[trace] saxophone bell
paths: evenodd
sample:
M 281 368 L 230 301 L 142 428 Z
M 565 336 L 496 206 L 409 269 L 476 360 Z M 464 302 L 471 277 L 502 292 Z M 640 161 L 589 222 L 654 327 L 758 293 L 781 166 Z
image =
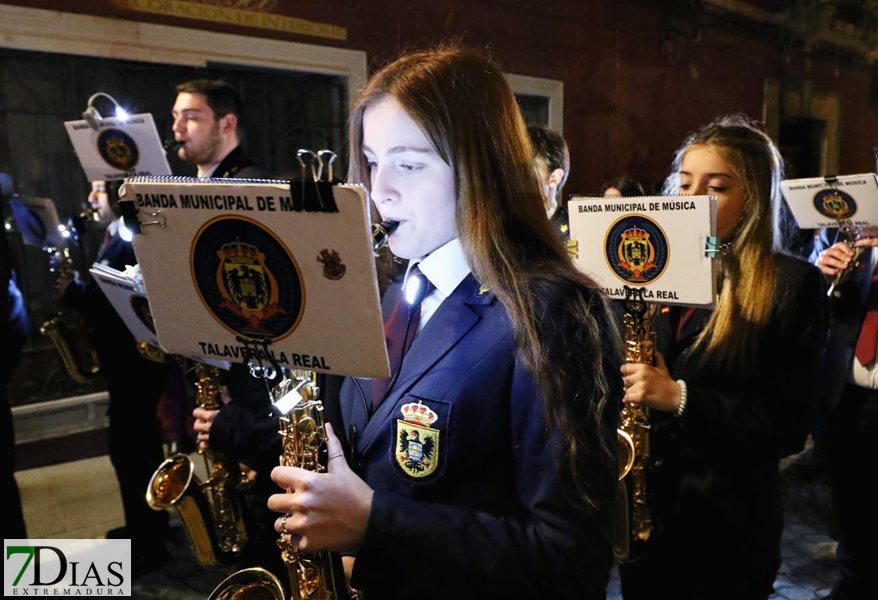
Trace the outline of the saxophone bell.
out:
M 62 311 L 43 323 L 40 330 L 42 334 L 48 336 L 61 356 L 65 368 L 72 379 L 79 383 L 86 383 L 95 379 L 100 376 L 100 359 L 91 342 L 89 329 L 84 319 L 79 315 L 70 311 Z
M 285 600 L 285 594 L 281 583 L 275 575 L 262 568 L 254 567 L 241 570 L 233 573 L 220 583 L 210 595 L 208 600 Z
M 149 506 L 156 511 L 174 509 L 180 518 L 198 563 L 204 567 L 214 567 L 233 562 L 234 554 L 220 550 L 215 528 L 211 516 L 212 512 L 209 500 L 195 474 L 195 465 L 191 458 L 184 454 L 175 454 L 164 461 L 156 471 L 151 479 L 147 490 L 146 499 Z
M 249 540 L 243 511 L 244 501 L 239 496 L 248 484 L 246 478 L 227 456 L 211 450 L 198 451 L 203 456 L 207 475 L 206 481 L 200 481 L 195 475 L 195 464 L 187 454 L 174 454 L 164 461 L 155 472 L 147 488 L 146 503 L 155 511 L 174 509 L 180 518 L 198 562 L 206 568 L 233 563 Z M 219 369 L 197 362 L 195 369 L 199 379 L 196 383 L 198 405 L 207 410 L 215 410 L 221 405 L 220 396 Z

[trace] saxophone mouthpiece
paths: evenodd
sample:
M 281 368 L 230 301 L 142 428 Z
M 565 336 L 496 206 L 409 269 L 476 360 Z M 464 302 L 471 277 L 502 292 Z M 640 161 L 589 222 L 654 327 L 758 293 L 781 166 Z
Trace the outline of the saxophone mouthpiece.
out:
M 84 222 L 95 221 L 99 221 L 99 216 L 96 209 L 89 205 L 86 209 L 81 212 L 78 216 L 79 219 Z
M 390 237 L 399 225 L 399 222 L 395 221 L 384 221 L 384 222 L 372 224 L 372 234 L 373 250 L 377 252 L 386 246 Z
M 163 144 L 163 148 L 167 154 L 176 154 L 179 149 L 185 144 L 185 142 L 176 140 L 172 138 L 164 141 Z

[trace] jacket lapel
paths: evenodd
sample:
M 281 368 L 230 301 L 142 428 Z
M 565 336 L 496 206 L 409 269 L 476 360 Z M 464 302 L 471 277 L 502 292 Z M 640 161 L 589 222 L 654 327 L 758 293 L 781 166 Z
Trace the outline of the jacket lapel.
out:
M 434 365 L 447 355 L 480 320 L 483 307 L 491 303 L 494 297 L 491 293 L 479 293 L 480 288 L 478 283 L 470 274 L 439 307 L 415 339 L 408 353 L 404 357 L 396 383 L 367 424 L 360 442 L 360 451 L 364 453 L 375 440 L 384 423 L 398 413 L 397 406 L 400 401 Z
M 692 315 L 688 319 L 684 325 L 677 340 L 679 344 L 689 345 L 686 341 L 690 338 L 695 336 L 703 329 L 711 314 L 711 309 L 696 308 Z
M 234 148 L 220 163 L 214 171 L 212 178 L 235 178 L 238 172 L 242 169 L 252 165 L 254 163 L 243 156 L 243 151 L 240 145 Z

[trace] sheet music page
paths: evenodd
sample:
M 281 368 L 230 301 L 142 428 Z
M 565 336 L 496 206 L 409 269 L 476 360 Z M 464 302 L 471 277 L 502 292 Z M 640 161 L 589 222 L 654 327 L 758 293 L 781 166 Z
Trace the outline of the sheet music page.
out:
M 248 359 L 256 341 L 263 344 L 281 367 L 366 377 L 388 376 L 389 371 L 365 190 L 360 186 L 328 186 L 324 190 L 338 211 L 306 210 L 287 182 L 177 178 L 131 178 L 121 189 L 121 200 L 135 202 L 142 230 L 134 237 L 134 247 L 141 268 L 161 346 L 171 353 L 240 362 Z
M 166 176 L 172 173 L 152 116 L 148 113 L 128 116 L 125 120 L 107 117 L 102 119 L 96 132 L 85 120 L 69 121 L 65 123 L 65 127 L 82 166 L 89 181 L 102 180 L 106 181 L 122 179 L 136 175 Z
M 149 304 L 145 291 L 136 279 L 125 273 L 104 265 L 96 263 L 90 268 L 90 273 L 129 329 L 136 340 L 156 346 L 160 346 L 153 321 Z
M 644 289 L 644 300 L 659 303 L 704 306 L 713 306 L 716 294 L 715 260 L 712 253 L 706 251 L 706 245 L 715 230 L 716 212 L 716 199 L 710 196 L 650 197 L 574 197 L 568 203 L 571 238 L 579 249 L 573 261 L 582 271 L 593 277 L 612 299 L 625 299 L 625 286 Z
M 875 173 L 866 174 L 784 180 L 780 185 L 785 199 L 799 227 L 805 229 L 812 229 L 838 226 L 840 221 L 848 221 L 857 226 L 878 225 L 878 180 Z

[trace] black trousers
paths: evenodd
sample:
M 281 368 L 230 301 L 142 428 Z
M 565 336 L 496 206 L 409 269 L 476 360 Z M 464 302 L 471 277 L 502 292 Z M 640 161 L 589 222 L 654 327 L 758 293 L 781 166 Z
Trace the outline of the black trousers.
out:
M 5 384 L 0 391 L 0 434 L 4 441 L 3 471 L 0 484 L 7 493 L 7 500 L 3 522 L 3 539 L 22 539 L 27 538 L 25 521 L 23 515 L 19 489 L 14 476 L 15 468 L 15 441 L 13 420 L 10 406 L 6 393 Z
M 148 362 L 132 363 L 140 368 L 129 365 L 124 377 L 120 377 L 121 369 L 110 367 L 106 377 L 109 396 L 109 455 L 119 484 L 127 531 L 132 541 L 132 556 L 137 557 L 164 550 L 169 528 L 169 516 L 167 511 L 154 511 L 146 502 L 146 491 L 152 475 L 164 459 L 160 424 L 157 412 L 158 401 L 167 381 L 169 370 L 167 365 Z
M 838 518 L 840 536 L 837 558 L 841 571 L 841 578 L 834 595 L 840 600 L 874 598 L 878 585 L 878 571 L 875 566 L 878 561 L 878 521 L 875 517 L 875 501 L 871 489 L 876 471 L 875 452 L 878 441 L 878 391 L 847 384 L 837 406 L 826 415 L 825 448 L 834 507 Z

